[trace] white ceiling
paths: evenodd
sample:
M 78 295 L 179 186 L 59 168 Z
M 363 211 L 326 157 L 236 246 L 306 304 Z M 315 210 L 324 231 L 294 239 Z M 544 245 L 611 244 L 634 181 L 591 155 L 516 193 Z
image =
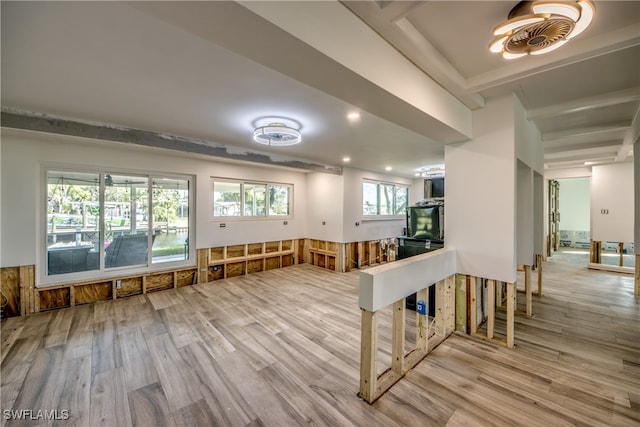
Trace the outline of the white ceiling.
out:
M 390 165 L 394 174 L 410 177 L 422 166 L 443 163 L 444 143 L 460 140 L 459 134 L 437 127 L 415 109 L 351 78 L 340 65 L 250 11 L 252 5 L 229 2 L 2 2 L 2 108 L 119 126 L 197 139 L 239 150 L 259 151 L 331 165 L 342 165 L 343 156 L 351 157 L 350 166 L 381 172 Z M 640 1 L 597 1 L 597 15 L 593 27 L 552 54 L 507 62 L 487 51 L 493 27 L 503 21 L 515 2 L 457 1 L 395 2 L 356 1 L 343 3 L 412 62 L 471 109 L 481 108 L 485 100 L 515 91 L 543 136 L 546 164 L 548 168 L 582 166 L 585 161 L 625 161 L 634 138 L 632 123 L 640 105 Z M 300 124 L 304 143 L 293 147 L 265 148 L 250 141 L 255 121 L 265 117 L 286 117 Z M 355 123 L 346 119 L 347 114 L 357 110 L 362 116 Z M 278 1 L 273 7 L 287 7 Z

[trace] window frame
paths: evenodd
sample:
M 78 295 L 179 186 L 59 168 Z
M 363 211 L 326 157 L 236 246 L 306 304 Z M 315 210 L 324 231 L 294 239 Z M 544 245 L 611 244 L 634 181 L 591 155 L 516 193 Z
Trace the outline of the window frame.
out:
M 361 210 L 362 220 L 393 220 L 404 219 L 406 216 L 406 210 L 409 204 L 410 185 L 395 183 L 387 181 L 382 181 L 364 178 L 361 185 Z M 364 188 L 366 184 L 376 186 L 376 214 L 366 214 L 364 207 Z M 381 197 L 384 186 L 389 186 L 393 187 L 392 208 L 392 213 L 388 214 L 381 214 Z M 397 213 L 397 192 L 400 188 L 406 191 L 406 205 L 401 213 Z
M 41 166 L 41 205 L 38 210 L 39 221 L 41 229 L 38 235 L 38 265 L 42 266 L 39 273 L 40 281 L 38 287 L 47 287 L 74 281 L 100 280 L 123 274 L 131 275 L 164 270 L 192 267 L 196 265 L 196 256 L 195 244 L 188 244 L 187 259 L 162 262 L 153 262 L 153 255 L 150 249 L 147 254 L 147 261 L 145 265 L 140 264 L 118 267 L 105 267 L 105 250 L 104 243 L 107 231 L 105 226 L 106 222 L 105 178 L 108 175 L 118 175 L 135 176 L 147 179 L 147 188 L 146 203 L 148 207 L 148 224 L 145 230 L 148 240 L 148 248 L 152 247 L 153 223 L 152 219 L 153 203 L 153 184 L 154 180 L 168 179 L 183 180 L 188 182 L 188 229 L 187 238 L 189 242 L 195 242 L 195 200 L 197 192 L 195 187 L 196 179 L 195 175 L 170 173 L 144 170 L 131 170 L 100 166 L 94 168 L 75 165 L 52 163 L 46 163 Z M 83 173 L 94 174 L 98 175 L 99 206 L 100 210 L 98 218 L 99 228 L 99 264 L 97 269 L 56 274 L 49 274 L 48 269 L 49 236 L 48 221 L 48 203 L 49 184 L 48 180 L 50 172 L 67 173 Z
M 211 201 L 210 206 L 210 218 L 212 222 L 249 221 L 255 221 L 292 220 L 294 216 L 294 184 L 268 181 L 246 180 L 221 177 L 211 177 L 210 180 Z M 239 215 L 216 215 L 215 196 L 214 188 L 216 183 L 223 183 L 240 184 L 240 194 L 241 198 L 240 203 Z M 260 186 L 265 186 L 266 190 L 265 195 L 265 215 L 245 215 L 246 209 L 246 200 L 245 185 Z M 271 214 L 271 208 L 270 191 L 271 187 L 285 187 L 289 189 L 288 196 L 288 215 Z

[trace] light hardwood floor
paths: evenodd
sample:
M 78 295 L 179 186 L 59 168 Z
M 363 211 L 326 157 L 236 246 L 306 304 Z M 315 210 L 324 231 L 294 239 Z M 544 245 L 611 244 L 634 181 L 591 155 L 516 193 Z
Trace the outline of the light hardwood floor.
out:
M 357 301 L 358 273 L 337 274 L 305 264 L 211 283 L 2 321 L 1 376 L 2 425 L 48 425 L 43 421 L 6 421 L 6 410 L 68 410 L 71 418 L 54 422 L 63 426 L 134 425 L 157 426 L 295 426 L 302 425 L 335 426 L 481 426 L 640 425 L 640 301 L 632 296 L 632 276 L 590 271 L 579 265 L 557 262 L 553 257 L 544 265 L 545 277 L 544 297 L 534 297 L 534 318 L 516 318 L 516 350 L 510 350 L 455 333 L 372 406 L 358 399 L 360 314 Z M 390 316 L 383 314 L 380 324 L 380 362 L 389 363 Z M 505 327 L 499 318 L 497 330 Z

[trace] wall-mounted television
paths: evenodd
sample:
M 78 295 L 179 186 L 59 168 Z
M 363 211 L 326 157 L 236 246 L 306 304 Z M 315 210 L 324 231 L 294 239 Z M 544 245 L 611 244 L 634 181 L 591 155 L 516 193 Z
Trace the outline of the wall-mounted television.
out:
M 424 194 L 426 199 L 435 198 L 440 198 L 445 197 L 445 184 L 444 177 L 436 177 L 432 178 L 424 179 Z
M 416 206 L 407 208 L 407 237 L 415 239 L 438 241 L 444 240 L 444 206 L 438 205 L 427 205 L 425 206 Z

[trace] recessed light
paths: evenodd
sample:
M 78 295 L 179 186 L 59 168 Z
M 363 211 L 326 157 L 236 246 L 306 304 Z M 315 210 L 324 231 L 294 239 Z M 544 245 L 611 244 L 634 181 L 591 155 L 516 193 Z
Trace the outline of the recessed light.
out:
M 392 167 L 390 166 L 386 166 L 385 169 L 387 171 L 391 171 L 392 169 Z
M 413 175 L 416 177 L 420 177 L 421 174 L 418 172 L 417 172 Z
M 344 163 L 349 162 L 350 162 L 351 158 L 350 160 L 350 157 L 346 156 L 342 159 Z
M 360 117 L 360 113 L 358 112 L 352 112 L 347 115 L 347 117 L 348 119 L 354 121 L 359 119 Z

